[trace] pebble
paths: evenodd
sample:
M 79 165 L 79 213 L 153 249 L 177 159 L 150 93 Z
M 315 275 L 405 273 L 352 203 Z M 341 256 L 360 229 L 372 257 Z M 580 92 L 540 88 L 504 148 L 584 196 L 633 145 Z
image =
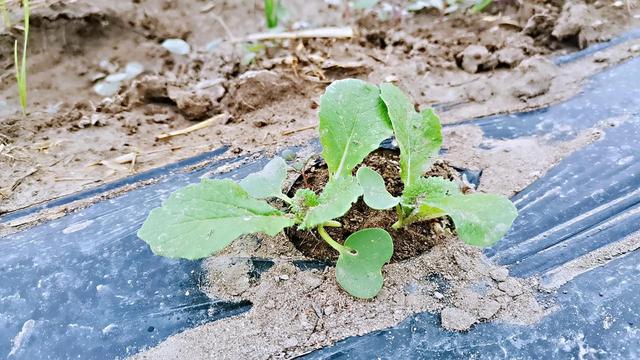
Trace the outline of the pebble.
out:
M 190 45 L 182 39 L 168 39 L 162 42 L 162 46 L 170 52 L 177 55 L 188 55 L 191 51 Z
M 459 55 L 462 60 L 462 68 L 467 72 L 472 74 L 478 72 L 479 68 L 489 60 L 490 54 L 487 48 L 483 46 L 477 45 L 470 45 Z
M 335 308 L 332 306 L 326 306 L 323 311 L 325 315 L 329 316 L 330 315 L 334 313 Z
M 516 65 L 520 63 L 525 57 L 524 51 L 522 49 L 513 47 L 507 47 L 498 51 L 496 54 L 499 63 L 505 64 L 511 67 Z
M 323 278 L 308 271 L 303 271 L 298 277 L 298 278 L 306 288 L 310 290 L 318 287 L 322 285 L 323 281 L 324 281 Z
M 288 338 L 288 339 L 284 341 L 283 346 L 286 348 L 292 348 L 297 346 L 299 342 L 298 341 L 296 338 Z
M 441 323 L 442 327 L 448 330 L 453 331 L 465 331 L 471 328 L 472 325 L 479 321 L 477 318 L 471 314 L 461 309 L 453 307 L 447 307 L 442 311 L 441 316 Z
M 271 309 L 275 308 L 275 304 L 276 305 L 274 300 L 268 300 L 266 304 L 265 303 L 265 308 L 270 309 Z
M 594 62 L 599 63 L 606 62 L 609 60 L 609 56 L 607 54 L 603 53 L 596 53 L 593 58 Z
M 479 319 L 483 320 L 492 318 L 496 313 L 500 310 L 501 306 L 496 300 L 487 299 L 482 302 L 479 306 L 478 313 Z
M 508 274 L 508 269 L 500 267 L 501 268 L 496 268 L 490 271 L 490 277 L 496 281 L 502 282 L 507 280 L 509 273 Z
M 523 293 L 522 285 L 516 280 L 512 278 L 498 284 L 498 288 L 506 293 L 510 296 L 515 296 L 519 295 Z
M 433 295 L 436 299 L 440 300 L 444 298 L 444 295 L 441 293 L 436 291 Z

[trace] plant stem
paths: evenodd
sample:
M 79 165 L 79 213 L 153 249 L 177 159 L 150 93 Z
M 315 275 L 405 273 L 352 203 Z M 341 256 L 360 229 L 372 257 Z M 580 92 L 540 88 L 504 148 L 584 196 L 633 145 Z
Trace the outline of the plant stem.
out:
M 402 221 L 400 220 L 399 220 L 393 224 L 392 227 L 393 229 L 397 230 L 403 227 L 404 226 Z
M 405 214 L 401 204 L 399 202 L 396 206 L 396 211 L 398 219 L 398 220 L 392 227 L 395 229 L 397 229 L 396 224 L 398 223 L 402 224 L 403 223 L 405 218 Z M 400 225 L 398 225 L 398 227 L 399 229 Z
M 332 237 L 328 234 L 324 228 L 325 224 L 317 226 L 317 230 L 318 232 L 322 238 L 324 240 L 333 248 L 342 254 L 353 254 L 353 250 L 340 244 L 331 238 Z
M 341 227 L 342 225 L 341 223 L 337 221 L 332 220 L 330 221 L 325 222 L 322 226 L 331 227 Z
M 293 201 L 290 197 L 285 194 L 280 194 L 280 195 L 276 197 L 282 200 L 286 203 L 290 205 L 291 205 Z
M 448 215 L 444 212 L 433 213 L 431 216 L 418 216 L 415 212 L 410 215 L 404 218 L 399 220 L 391 226 L 392 228 L 398 230 L 396 229 L 404 228 L 410 225 L 415 222 L 422 221 L 426 221 L 442 217 Z

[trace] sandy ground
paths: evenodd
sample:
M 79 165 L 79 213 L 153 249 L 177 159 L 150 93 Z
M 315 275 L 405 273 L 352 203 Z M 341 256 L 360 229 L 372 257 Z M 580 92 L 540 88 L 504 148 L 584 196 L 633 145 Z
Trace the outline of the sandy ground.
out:
M 497 2 L 482 14 L 456 13 L 446 16 L 434 11 L 404 14 L 399 6 L 381 21 L 375 11 L 355 12 L 323 2 L 288 1 L 289 12 L 297 27 L 343 26 L 354 30 L 353 38 L 274 41 L 249 64 L 242 37 L 263 30 L 261 1 L 144 1 L 34 1 L 29 56 L 29 115 L 25 117 L 19 111 L 12 67 L 13 39 L 22 35 L 19 29 L 3 29 L 0 42 L 0 215 L 192 156 L 227 144 L 231 149 L 227 156 L 264 151 L 270 153 L 315 138 L 318 98 L 330 81 L 352 76 L 373 82 L 392 81 L 408 92 L 421 108 L 437 104 L 443 124 L 457 123 L 481 116 L 538 108 L 576 95 L 588 76 L 640 53 L 640 42 L 630 42 L 560 68 L 548 59 L 606 39 L 638 23 L 619 2 Z M 345 338 L 392 326 L 417 312 L 441 312 L 443 328 L 461 332 L 484 320 L 531 324 L 553 309 L 553 304 L 540 303 L 534 295 L 539 287 L 536 281 L 511 278 L 506 270 L 486 262 L 479 250 L 464 245 L 444 229 L 443 240 L 423 255 L 385 266 L 385 287 L 377 298 L 368 302 L 354 300 L 336 286 L 332 268 L 302 271 L 291 263 L 303 257 L 286 238 L 245 237 L 218 256 L 208 259 L 209 283 L 207 291 L 213 298 L 249 299 L 254 305 L 246 314 L 204 325 L 178 334 L 134 358 L 255 358 L 290 358 Z M 476 150 L 485 140 L 479 128 L 469 124 L 445 130 L 445 162 L 457 167 L 484 171 L 480 190 L 513 196 L 570 153 L 600 138 L 600 128 L 587 129 L 565 143 L 536 137 L 494 142 L 488 151 Z M 91 90 L 103 77 L 120 71 L 132 60 L 144 65 L 144 72 L 133 80 L 125 81 L 116 95 L 104 99 Z M 8 225 L 10 232 L 89 204 L 88 200 Z M 170 55 L 160 44 L 166 38 L 183 38 L 193 47 L 190 55 Z M 251 278 L 250 256 L 274 259 L 275 265 L 256 279 Z M 203 129 L 162 140 L 158 136 L 206 121 Z M 557 275 L 557 284 L 586 266 L 576 262 L 571 271 Z M 612 253 L 637 246 L 637 237 L 623 249 L 611 249 Z M 11 3 L 16 21 L 20 11 Z
M 521 6 L 497 4 L 482 15 L 456 13 L 445 17 L 433 11 L 405 14 L 398 11 L 386 21 L 379 21 L 375 12 L 354 13 L 318 0 L 310 7 L 302 1 L 288 1 L 290 17 L 301 27 L 350 26 L 357 34 L 351 39 L 317 39 L 274 42 L 250 64 L 243 63 L 247 53 L 243 43 L 230 41 L 264 29 L 260 1 L 208 3 L 194 0 L 179 2 L 152 0 L 108 3 L 97 1 L 36 1 L 33 6 L 29 55 L 29 116 L 20 115 L 12 69 L 13 39 L 21 37 L 18 28 L 0 33 L 0 137 L 0 214 L 5 213 L 182 159 L 227 144 L 237 153 L 280 149 L 315 137 L 317 99 L 329 82 L 343 77 L 359 77 L 373 82 L 394 81 L 405 90 L 422 106 L 447 105 L 440 113 L 445 124 L 484 115 L 533 108 L 561 100 L 578 91 L 584 77 L 625 57 L 620 55 L 608 61 L 577 65 L 561 71 L 538 55 L 566 53 L 607 38 L 636 22 L 624 9 L 606 1 L 596 6 L 527 2 Z M 143 64 L 145 72 L 133 80 L 124 82 L 117 96 L 102 98 L 91 89 L 103 76 L 121 71 L 131 60 Z M 187 56 L 172 55 L 159 45 L 163 39 L 175 37 L 187 40 L 194 50 Z M 213 118 L 206 128 L 162 141 L 157 136 Z M 19 19 L 19 9 L 12 5 L 14 21 Z

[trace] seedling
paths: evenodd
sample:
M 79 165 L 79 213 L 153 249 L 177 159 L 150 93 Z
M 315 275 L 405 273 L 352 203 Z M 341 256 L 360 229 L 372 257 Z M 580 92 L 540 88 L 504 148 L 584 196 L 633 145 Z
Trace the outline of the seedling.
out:
M 204 179 L 201 183 L 188 186 L 172 194 L 161 207 L 153 210 L 137 234 L 159 255 L 190 259 L 203 258 L 221 250 L 242 235 L 259 232 L 274 236 L 287 227 L 296 226 L 302 230 L 315 230 L 339 255 L 336 267 L 336 279 L 343 289 L 358 298 L 373 298 L 383 286 L 382 267 L 393 255 L 393 241 L 388 232 L 379 228 L 363 229 L 352 234 L 341 244 L 330 236 L 324 228 L 342 226 L 338 221 L 362 195 L 369 206 L 376 209 L 398 208 L 399 220 L 393 227 L 402 228 L 414 222 L 447 215 L 452 217 L 461 238 L 470 244 L 486 246 L 494 242 L 506 232 L 515 217 L 515 209 L 507 199 L 485 194 L 462 195 L 454 183 L 438 178 L 422 178 L 433 156 L 437 153 L 442 141 L 440 122 L 431 109 L 418 114 L 404 94 L 390 83 L 377 86 L 355 79 L 335 81 L 320 99 L 319 128 L 322 156 L 328 167 L 329 180 L 320 194 L 306 188 L 298 189 L 291 198 L 282 191 L 289 167 L 283 158 L 275 157 L 260 171 L 249 175 L 241 181 Z M 353 172 L 371 152 L 377 149 L 382 141 L 395 133 L 401 152 L 401 176 L 406 186 L 400 199 L 388 194 L 381 175 L 366 167 L 360 167 L 354 178 Z M 266 199 L 280 199 L 286 206 L 279 210 Z
M 336 267 L 336 277 L 339 284 L 352 295 L 361 298 L 371 298 L 379 292 L 383 283 L 381 268 L 393 255 L 393 241 L 384 229 L 365 229 L 350 235 L 342 245 L 330 237 L 324 227 L 339 227 L 340 223 L 334 220 L 344 215 L 363 193 L 352 171 L 392 133 L 384 104 L 379 95 L 379 88 L 359 80 L 349 79 L 336 82 L 329 86 L 320 101 L 319 124 L 320 140 L 323 146 L 322 154 L 330 173 L 330 179 L 319 195 L 307 188 L 298 189 L 292 198 L 281 192 L 289 167 L 283 159 L 276 157 L 261 170 L 240 181 L 204 179 L 201 183 L 178 190 L 159 208 L 153 209 L 137 235 L 147 242 L 156 254 L 189 259 L 203 258 L 221 250 L 241 235 L 260 232 L 273 236 L 287 227 L 295 226 L 304 230 L 315 230 L 339 255 Z M 284 210 L 277 209 L 264 200 L 278 198 L 287 205 Z
M 23 112 L 26 116 L 27 100 L 27 49 L 29 34 L 29 23 L 30 13 L 29 0 L 23 0 L 24 22 L 24 39 L 22 53 L 22 60 L 19 62 L 18 51 L 18 41 L 15 39 L 14 46 L 14 62 L 16 70 L 16 78 L 18 87 L 20 104 Z
M 398 219 L 393 228 L 402 229 L 416 222 L 447 216 L 453 220 L 458 237 L 468 244 L 484 247 L 493 245 L 505 234 L 517 216 L 517 210 L 508 198 L 496 195 L 480 193 L 463 194 L 456 183 L 440 177 L 424 178 L 423 174 L 428 170 L 434 157 L 438 154 L 442 143 L 441 124 L 432 109 L 416 112 L 412 103 L 402 91 L 392 84 L 381 84 L 380 89 L 382 99 L 388 109 L 388 113 L 400 151 L 400 174 L 405 189 L 400 197 L 395 197 L 387 192 L 382 176 L 370 168 L 362 167 L 358 170 L 357 177 L 363 189 L 365 203 L 372 208 L 381 210 L 396 207 Z
M 278 27 L 280 21 L 282 21 L 286 16 L 286 9 L 280 0 L 264 0 L 264 7 L 266 23 L 268 28 L 271 29 Z

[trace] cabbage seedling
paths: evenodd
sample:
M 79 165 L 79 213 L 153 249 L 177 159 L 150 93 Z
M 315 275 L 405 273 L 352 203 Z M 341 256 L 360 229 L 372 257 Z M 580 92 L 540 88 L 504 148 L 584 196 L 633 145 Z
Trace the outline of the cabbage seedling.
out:
M 336 267 L 336 279 L 343 289 L 357 298 L 373 298 L 383 286 L 382 266 L 390 260 L 393 252 L 392 238 L 385 230 L 376 228 L 361 230 L 352 234 L 341 244 L 330 237 L 324 227 L 339 227 L 340 223 L 334 220 L 344 215 L 364 192 L 353 174 L 353 170 L 392 133 L 392 128 L 378 87 L 359 80 L 348 79 L 335 82 L 329 86 L 320 101 L 319 122 L 320 141 L 323 147 L 322 155 L 328 167 L 330 179 L 319 195 L 307 188 L 298 189 L 292 198 L 282 192 L 289 167 L 283 159 L 276 157 L 260 171 L 249 175 L 238 183 L 231 180 L 204 179 L 201 183 L 188 186 L 173 193 L 160 208 L 153 209 L 137 234 L 156 254 L 176 258 L 196 259 L 208 256 L 221 250 L 243 234 L 264 233 L 273 237 L 287 227 L 295 226 L 304 230 L 315 230 L 339 255 Z M 278 198 L 288 205 L 283 210 L 277 209 L 265 200 Z
M 342 226 L 338 221 L 363 194 L 366 205 L 381 210 L 396 207 L 399 220 L 392 226 L 398 230 L 416 222 L 446 216 L 452 217 L 459 237 L 470 245 L 490 246 L 504 235 L 517 215 L 516 209 L 507 198 L 489 194 L 462 194 L 456 183 L 440 178 L 426 178 L 422 175 L 428 170 L 442 143 L 441 124 L 431 109 L 417 113 L 409 99 L 393 84 L 383 84 L 379 87 L 359 80 L 347 79 L 333 82 L 320 99 L 319 128 L 322 155 L 329 171 L 329 180 L 320 194 L 302 187 L 291 197 L 282 192 L 288 169 L 287 163 L 279 157 L 274 158 L 260 171 L 249 175 L 238 183 L 231 180 L 203 180 L 173 193 L 160 208 L 153 209 L 137 234 L 159 255 L 190 259 L 203 258 L 221 250 L 243 234 L 264 233 L 273 237 L 287 227 L 295 226 L 303 230 L 316 230 L 322 239 L 339 253 L 336 269 L 336 279 L 343 289 L 357 298 L 373 298 L 383 286 L 381 268 L 393 255 L 393 241 L 385 229 L 373 228 L 360 230 L 352 234 L 341 244 L 330 237 L 325 228 Z M 371 152 L 377 149 L 380 143 L 394 133 L 400 149 L 401 178 L 404 184 L 403 196 L 395 197 L 387 192 L 383 178 L 371 168 L 360 167 L 354 177 L 353 172 Z M 267 199 L 279 199 L 286 204 L 283 210 L 273 207 Z
M 404 228 L 413 223 L 446 216 L 450 217 L 453 221 L 459 238 L 469 244 L 482 247 L 491 246 L 501 238 L 511 226 L 517 215 L 517 210 L 509 199 L 498 195 L 481 193 L 463 194 L 456 183 L 439 177 L 422 177 L 429 168 L 433 159 L 438 153 L 442 143 L 441 124 L 432 109 L 416 112 L 410 99 L 398 88 L 390 83 L 380 85 L 382 99 L 386 106 L 400 152 L 400 173 L 404 186 L 403 194 L 399 197 L 395 197 L 388 193 L 382 176 L 370 168 L 360 167 L 356 176 L 363 190 L 365 203 L 372 208 L 381 210 L 396 207 L 398 219 L 392 228 L 399 229 Z

